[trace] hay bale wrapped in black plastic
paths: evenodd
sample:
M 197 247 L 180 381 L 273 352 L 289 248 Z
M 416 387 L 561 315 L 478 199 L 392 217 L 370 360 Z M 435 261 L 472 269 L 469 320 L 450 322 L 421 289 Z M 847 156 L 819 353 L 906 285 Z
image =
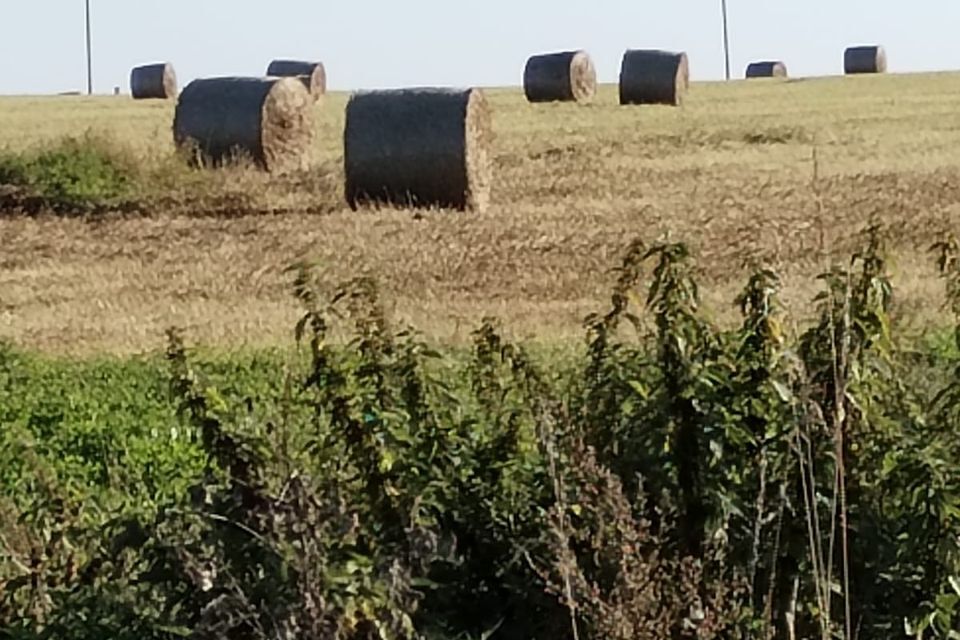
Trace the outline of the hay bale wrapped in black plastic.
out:
M 267 76 L 282 77 L 297 77 L 302 81 L 316 100 L 320 100 L 327 92 L 327 76 L 323 63 L 291 60 L 275 60 L 268 65 Z
M 683 52 L 671 52 L 659 50 L 628 50 L 624 55 L 621 70 L 619 87 L 620 91 L 620 104 L 660 104 L 678 106 L 682 104 L 689 85 L 689 64 L 687 54 Z
M 532 56 L 526 64 L 524 75 L 524 88 L 527 99 L 531 102 L 548 102 L 565 101 L 588 102 L 595 96 L 597 86 L 596 69 L 589 55 L 582 50 Z
M 887 69 L 887 56 L 883 46 L 870 45 L 868 46 L 856 46 L 846 49 L 844 56 L 844 67 L 846 75 L 886 73 Z
M 784 78 L 788 77 L 787 67 L 782 61 L 762 61 L 749 64 L 746 71 L 746 79 L 769 78 Z
M 347 201 L 353 210 L 363 205 L 392 205 L 404 207 L 438 207 L 480 211 L 487 207 L 492 180 L 490 111 L 483 92 L 476 89 L 404 89 L 354 94 L 347 105 L 344 144 Z
M 168 63 L 157 63 L 135 67 L 131 72 L 130 80 L 131 94 L 134 99 L 171 99 L 176 97 L 178 88 L 176 74 L 172 65 Z
M 196 80 L 188 85 L 181 94 L 176 110 L 173 136 L 178 147 L 188 149 L 200 165 L 218 166 L 235 159 L 247 157 L 267 171 L 283 171 L 306 166 L 313 134 L 312 111 L 313 99 L 301 81 L 294 78 L 252 78 L 231 77 Z

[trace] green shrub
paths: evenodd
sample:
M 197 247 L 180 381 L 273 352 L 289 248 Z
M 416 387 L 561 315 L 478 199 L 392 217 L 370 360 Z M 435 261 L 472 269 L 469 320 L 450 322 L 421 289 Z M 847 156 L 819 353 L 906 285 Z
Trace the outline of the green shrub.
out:
M 82 212 L 116 206 L 132 195 L 136 187 L 136 177 L 132 162 L 109 140 L 88 134 L 82 137 L 66 138 L 46 148 L 19 154 L 7 154 L 0 156 L 0 183 L 24 189 L 26 195 L 40 200 L 44 206 L 59 212 Z
M 683 244 L 630 245 L 607 311 L 588 318 L 586 355 L 565 367 L 541 366 L 486 318 L 474 334 L 473 353 L 455 358 L 432 352 L 409 328 L 392 326 L 369 279 L 352 280 L 333 292 L 318 290 L 309 269 L 298 269 L 294 292 L 306 311 L 296 330 L 300 351 L 296 357 L 268 353 L 211 364 L 186 351 L 180 334 L 171 332 L 165 370 L 155 360 L 74 365 L 0 349 L 0 634 L 20 638 L 317 638 L 336 640 L 564 639 L 840 637 L 895 638 L 906 625 L 920 638 L 957 637 L 960 576 L 960 366 L 948 352 L 923 363 L 924 386 L 910 384 L 904 372 L 918 369 L 917 354 L 899 349 L 889 315 L 891 288 L 879 229 L 871 229 L 852 261 L 822 276 L 815 323 L 801 332 L 790 331 L 775 272 L 758 267 L 737 300 L 744 323 L 722 331 L 702 314 L 691 254 Z M 949 300 L 960 324 L 960 243 L 938 245 Z M 352 336 L 346 344 L 330 344 L 333 328 Z M 650 280 L 646 299 L 636 293 L 645 276 Z M 621 335 L 630 326 L 641 340 Z

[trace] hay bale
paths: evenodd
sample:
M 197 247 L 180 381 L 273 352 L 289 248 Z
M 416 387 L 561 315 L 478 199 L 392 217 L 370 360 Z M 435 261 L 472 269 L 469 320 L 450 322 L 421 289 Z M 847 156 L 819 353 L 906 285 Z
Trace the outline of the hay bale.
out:
M 327 86 L 327 78 L 324 65 L 318 62 L 311 62 L 288 60 L 275 60 L 268 65 L 267 76 L 282 77 L 297 77 L 303 82 L 315 100 L 319 100 L 326 94 Z
M 583 51 L 571 51 L 533 56 L 527 62 L 524 74 L 524 88 L 527 99 L 531 102 L 543 102 L 566 101 L 586 102 L 593 98 L 596 92 L 597 81 L 595 67 L 589 55 Z
M 661 104 L 677 106 L 681 105 L 689 85 L 689 64 L 687 54 L 682 52 L 677 53 L 658 50 L 628 50 L 624 55 L 622 63 L 619 86 L 620 92 L 620 104 Z
M 131 93 L 134 99 L 169 99 L 177 97 L 177 79 L 173 67 L 168 63 L 159 63 L 136 67 L 132 70 L 130 80 Z
M 352 209 L 365 204 L 390 204 L 400 206 L 483 210 L 488 203 L 492 177 L 490 141 L 491 127 L 489 106 L 481 90 L 408 89 L 362 93 L 353 96 L 347 105 L 344 144 L 347 201 Z
M 746 73 L 746 79 L 761 78 L 786 78 L 788 74 L 786 66 L 782 61 L 763 61 L 751 63 L 747 68 Z
M 887 57 L 883 46 L 870 45 L 872 46 L 857 46 L 848 48 L 845 52 L 844 59 L 844 63 L 845 73 L 849 75 L 856 74 L 862 74 L 885 73 L 887 69 Z
M 174 135 L 177 146 L 191 150 L 199 164 L 217 166 L 239 157 L 249 157 L 260 167 L 269 171 L 281 171 L 305 166 L 313 132 L 311 96 L 302 83 L 294 78 L 245 78 L 230 77 L 196 80 L 185 88 L 177 105 L 174 122 Z

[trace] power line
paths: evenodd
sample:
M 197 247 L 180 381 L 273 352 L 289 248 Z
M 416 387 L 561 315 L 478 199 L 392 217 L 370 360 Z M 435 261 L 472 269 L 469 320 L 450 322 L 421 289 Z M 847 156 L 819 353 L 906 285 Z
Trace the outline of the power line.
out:
M 86 48 L 87 70 L 87 91 L 88 95 L 93 95 L 92 43 L 91 30 L 91 21 L 90 0 L 85 0 Z
M 724 44 L 725 66 L 725 75 L 728 82 L 731 78 L 731 72 L 730 51 L 727 6 L 727 0 L 721 0 L 721 4 L 723 21 L 723 34 Z

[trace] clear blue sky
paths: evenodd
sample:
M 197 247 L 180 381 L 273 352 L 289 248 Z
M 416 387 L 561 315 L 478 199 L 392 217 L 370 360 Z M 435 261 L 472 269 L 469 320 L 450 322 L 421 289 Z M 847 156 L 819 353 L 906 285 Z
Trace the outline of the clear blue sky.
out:
M 173 61 L 182 83 L 199 76 L 261 74 L 274 56 L 324 60 L 333 90 L 421 85 L 517 85 L 527 55 L 544 51 L 583 47 L 593 55 L 602 81 L 615 81 L 624 48 L 662 48 L 688 51 L 694 79 L 720 79 L 723 72 L 719 0 L 326 0 L 93 0 L 95 90 L 108 93 L 116 84 L 126 88 L 129 69 L 139 63 L 162 60 Z M 778 58 L 785 60 L 793 76 L 838 73 L 845 45 L 856 43 L 883 43 L 889 51 L 891 71 L 960 69 L 960 0 L 729 0 L 734 75 L 741 75 L 746 64 L 753 59 Z M 83 0 L 0 0 L 0 94 L 49 93 L 85 87 Z

